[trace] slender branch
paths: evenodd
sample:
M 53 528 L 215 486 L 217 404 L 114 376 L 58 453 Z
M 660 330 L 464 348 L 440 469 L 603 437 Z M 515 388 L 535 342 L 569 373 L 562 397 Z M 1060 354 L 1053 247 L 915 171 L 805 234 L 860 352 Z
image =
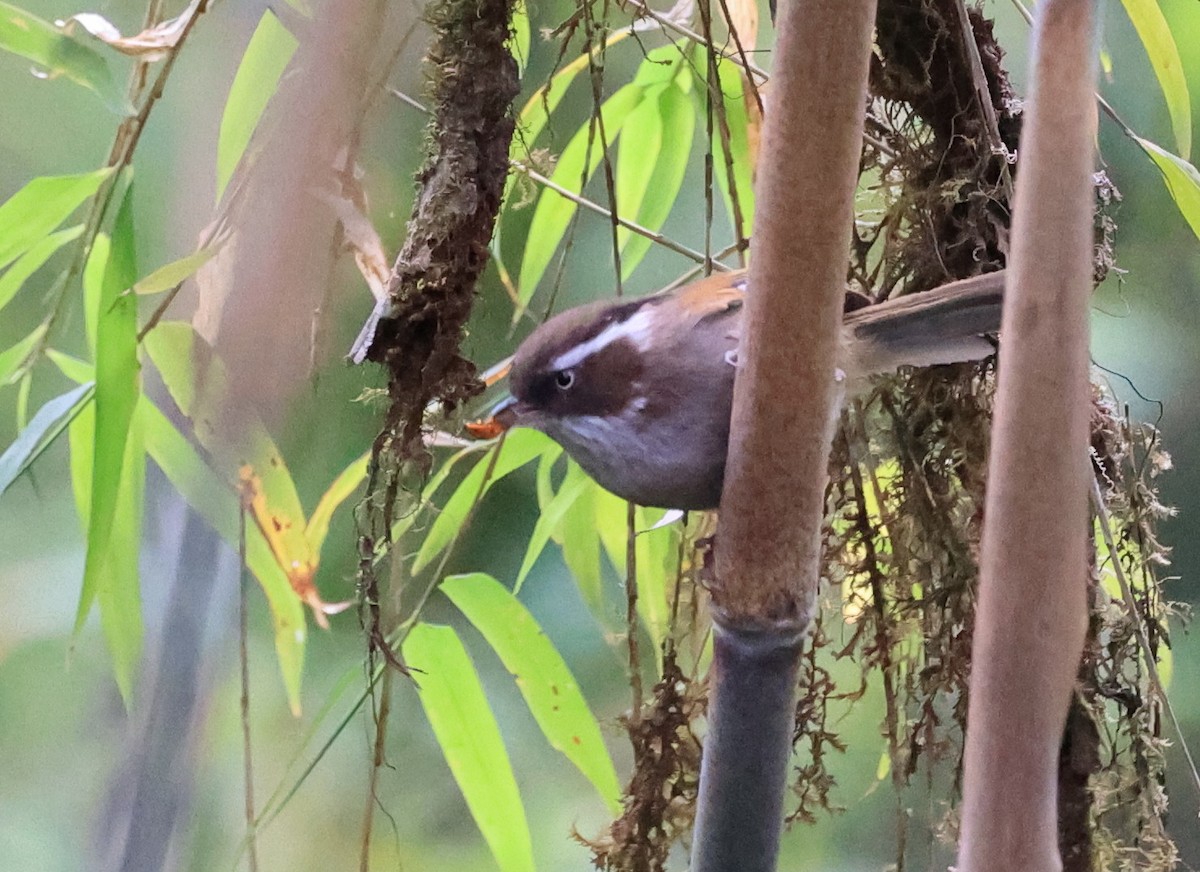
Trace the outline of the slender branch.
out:
M 675 241 L 658 232 L 650 230 L 641 225 L 617 215 L 613 211 L 554 182 L 549 178 L 533 169 L 523 162 L 515 159 L 509 159 L 510 167 L 574 203 L 618 224 L 636 234 L 640 235 L 665 248 L 683 256 L 698 264 L 704 264 L 707 260 L 705 254 Z M 429 113 L 427 107 L 408 95 L 391 88 L 390 93 L 398 99 L 421 112 Z M 713 266 L 719 271 L 729 271 L 734 268 L 718 263 Z
M 631 730 L 639 726 L 641 721 L 643 700 L 643 690 L 640 655 L 638 641 L 638 627 L 637 604 L 638 598 L 636 544 L 636 505 L 630 501 L 627 507 L 626 585 L 626 599 L 627 603 L 626 622 L 628 657 L 632 703 L 630 718 L 630 726 Z
M 106 164 L 113 172 L 93 197 L 84 231 L 74 257 L 50 304 L 50 311 L 45 321 L 45 329 L 37 354 L 49 344 L 52 330 L 61 318 L 67 296 L 90 256 L 96 237 L 103 225 L 117 187 L 118 176 L 131 162 L 150 114 L 160 98 L 178 57 L 199 18 L 207 11 L 208 0 L 199 0 L 192 14 L 185 23 L 175 44 L 168 52 L 150 89 L 136 114 L 123 120 L 118 127 Z M 142 94 L 144 87 L 145 65 L 140 61 L 131 77 L 130 96 L 135 99 Z
M 244 810 L 246 826 L 246 841 L 249 867 L 252 872 L 258 871 L 257 842 L 257 833 L 253 781 L 253 771 L 250 708 L 250 682 L 248 658 L 248 592 L 251 582 L 248 570 L 246 551 L 246 523 L 247 507 L 243 499 L 239 509 L 239 648 L 241 693 L 240 708 L 243 746 L 244 786 Z
M 714 45 L 701 34 L 672 20 L 668 17 L 652 9 L 640 0 L 620 0 L 623 4 L 633 7 L 642 15 L 656 21 L 665 28 L 689 39 L 696 43 L 707 47 L 712 51 L 738 64 L 747 74 L 757 78 L 761 82 L 767 82 L 770 77 L 766 71 L 739 56 L 737 52 L 719 48 Z

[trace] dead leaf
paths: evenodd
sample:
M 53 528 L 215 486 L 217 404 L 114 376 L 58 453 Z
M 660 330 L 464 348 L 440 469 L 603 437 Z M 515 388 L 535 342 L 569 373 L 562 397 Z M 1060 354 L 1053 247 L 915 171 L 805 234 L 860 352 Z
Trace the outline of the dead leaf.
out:
M 303 537 L 304 519 L 285 518 L 271 512 L 259 477 L 248 464 L 239 469 L 239 481 L 243 502 L 269 546 L 278 564 L 284 571 L 293 590 L 301 600 L 312 609 L 315 622 L 325 630 L 330 627 L 326 616 L 341 613 L 354 602 L 327 603 L 323 601 L 315 584 L 316 565 L 307 548 L 296 549 L 296 533 Z
M 61 30 L 68 35 L 72 33 L 77 25 L 90 35 L 124 54 L 135 57 L 147 62 L 154 62 L 162 59 L 175 47 L 203 0 L 192 0 L 188 7 L 177 17 L 160 23 L 133 36 L 123 37 L 117 27 L 104 17 L 96 13 L 80 13 L 57 23 Z

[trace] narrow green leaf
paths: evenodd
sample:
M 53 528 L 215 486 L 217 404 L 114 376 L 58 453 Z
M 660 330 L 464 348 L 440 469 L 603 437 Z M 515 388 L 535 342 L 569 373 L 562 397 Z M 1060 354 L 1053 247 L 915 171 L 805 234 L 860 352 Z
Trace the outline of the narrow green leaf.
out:
M 519 305 L 514 315 L 514 320 L 518 318 L 533 295 L 565 233 L 577 208 L 574 202 L 549 189 L 541 191 L 529 229 L 518 282 Z M 589 180 L 604 156 L 597 130 L 593 131 L 590 155 L 584 174 L 585 160 L 588 156 L 589 123 L 585 122 L 572 138 L 562 153 L 551 178 L 554 183 L 578 194 L 585 177 Z M 604 102 L 601 111 L 607 137 L 612 145 L 628 115 L 639 103 L 643 90 L 639 85 L 629 84 L 620 89 Z
M 605 746 L 599 726 L 566 663 L 525 606 L 497 580 L 484 573 L 448 577 L 439 588 L 482 634 L 513 676 L 532 714 L 550 744 L 565 755 L 595 787 L 613 814 L 619 813 L 621 790 L 612 760 Z
M 480 459 L 451 495 L 431 526 L 415 557 L 412 572 L 419 573 L 448 546 L 464 523 L 477 499 L 499 480 L 543 454 L 558 447 L 549 438 L 533 430 L 519 428 L 510 432 L 495 450 L 500 452 L 490 479 L 484 479 L 490 465 L 490 453 Z
M 663 144 L 663 120 L 660 108 L 660 96 L 668 87 L 659 86 L 643 92 L 642 99 L 626 120 L 618 144 L 614 184 L 617 204 L 623 216 L 640 222 L 644 199 L 649 191 L 651 201 L 659 200 L 658 190 L 650 191 L 651 180 L 655 172 Z M 633 233 L 624 226 L 617 230 L 619 248 L 623 253 Z M 631 271 L 622 257 L 622 273 L 625 278 Z
M 136 294 L 145 295 L 159 293 L 173 288 L 192 276 L 217 253 L 218 246 L 209 246 L 200 249 L 184 257 L 169 263 L 157 269 L 134 284 L 132 289 Z
M 112 171 L 108 168 L 77 175 L 45 176 L 32 179 L 0 206 L 0 267 L 5 266 L 40 242 L 64 221 L 74 210 L 95 193 Z M 3 5 L 0 3 L 0 20 L 3 20 Z
M 317 506 L 308 521 L 305 532 L 314 554 L 320 554 L 329 526 L 333 514 L 340 505 L 353 494 L 366 479 L 370 458 L 370 452 L 366 452 L 355 460 L 334 480 L 321 497 Z
M 532 147 L 548 123 L 549 117 L 554 111 L 579 73 L 588 67 L 589 54 L 584 53 L 559 69 L 548 83 L 536 90 L 523 107 L 518 119 L 520 134 L 513 139 L 511 155 L 518 159 L 523 158 L 527 149 Z M 605 44 L 605 50 L 629 35 L 630 30 L 622 29 L 610 33 Z
M 94 455 L 92 465 L 84 578 L 75 623 L 75 633 L 80 631 L 95 599 L 100 599 L 102 627 L 114 656 L 118 684 L 128 702 L 132 679 L 132 669 L 141 645 L 141 624 L 137 559 L 138 541 L 129 542 L 128 519 L 120 514 L 135 510 L 140 531 L 142 463 L 140 444 L 132 466 L 126 467 L 127 443 L 140 393 L 140 368 L 137 355 L 137 300 L 123 294 L 135 281 L 137 273 L 132 209 L 133 185 L 127 186 L 115 221 L 111 249 L 106 265 L 98 304 Z M 104 608 L 130 609 L 131 603 L 137 613 L 135 622 L 130 616 L 104 615 Z M 136 638 L 125 637 L 124 633 L 136 633 Z M 135 557 L 129 561 L 130 547 Z
M 135 672 L 141 655 L 144 632 L 140 598 L 139 563 L 144 487 L 145 454 L 142 417 L 140 408 L 131 421 L 123 461 L 123 474 L 120 482 L 103 564 L 93 571 L 103 633 L 112 657 L 116 682 L 127 707 L 131 705 Z M 70 468 L 74 500 L 84 533 L 90 534 L 94 509 L 93 471 L 95 464 L 96 405 L 88 402 L 69 425 Z
M 601 625 L 607 627 L 609 622 L 604 606 L 603 579 L 600 556 L 600 540 L 596 522 L 596 492 L 599 486 L 589 480 L 583 491 L 566 512 L 559 527 L 558 536 L 561 542 L 563 558 L 574 579 L 583 599 Z
M 217 431 L 222 412 L 221 405 L 228 394 L 228 375 L 220 359 L 187 322 L 161 322 L 144 340 L 145 347 L 174 401 L 192 422 L 197 440 L 216 460 L 219 472 L 232 486 L 239 482 L 240 470 L 247 466 L 258 479 L 270 518 L 269 526 L 279 538 L 281 564 L 286 567 L 305 563 L 315 570 L 316 561 L 304 533 L 306 522 L 298 491 L 285 461 L 262 421 L 255 417 L 244 422 L 236 444 L 229 444 L 227 435 Z
M 18 258 L 0 278 L 0 309 L 7 305 L 30 277 L 40 269 L 58 249 L 77 238 L 82 232 L 82 224 L 48 235 L 34 244 Z
M 132 704 L 134 683 L 143 645 L 144 627 L 141 609 L 139 564 L 145 484 L 145 452 L 139 416 L 134 415 L 129 422 L 120 482 L 113 513 L 113 525 L 107 538 L 103 565 L 99 571 L 97 598 L 102 630 L 113 661 L 116 682 L 127 707 Z M 94 407 L 99 417 L 98 401 Z
M 145 431 L 145 450 L 186 502 L 209 523 L 221 538 L 236 549 L 239 537 L 239 499 L 227 481 L 222 480 L 200 457 L 197 451 L 157 407 L 143 397 L 139 411 Z M 247 545 L 247 564 L 267 597 L 273 620 L 276 652 L 291 711 L 298 717 L 300 713 L 300 695 L 307 631 L 303 607 L 261 533 L 252 523 L 246 527 Z
M 692 109 L 687 85 L 690 85 L 690 69 L 684 66 L 675 82 L 658 92 L 656 114 L 659 120 L 661 148 L 644 187 L 653 194 L 647 198 L 639 200 L 636 222 L 651 230 L 659 231 L 666 221 L 682 186 L 691 152 L 695 126 L 695 115 Z M 649 251 L 652 243 L 649 239 L 620 228 L 618 233 L 623 235 L 622 276 L 627 279 Z M 622 147 L 628 142 L 630 118 L 622 135 Z M 618 202 L 629 215 L 627 202 L 618 194 Z
M 1164 180 L 1179 210 L 1190 226 L 1196 236 L 1200 239 L 1200 175 L 1195 166 L 1146 139 L 1138 138 L 1138 143 L 1154 162 L 1163 174 Z
M 96 235 L 81 277 L 84 317 L 85 336 L 90 354 L 95 358 L 100 307 L 100 303 L 111 245 L 108 235 L 102 232 Z
M 69 462 L 73 495 L 77 514 L 85 540 L 89 529 L 92 498 L 92 472 L 94 459 L 95 407 L 89 394 L 89 402 L 79 409 L 78 413 L 70 423 L 68 428 Z
M 11 485 L 41 454 L 62 432 L 84 407 L 90 405 L 94 392 L 94 384 L 90 381 L 46 402 L 8 448 L 0 456 L 0 494 L 4 493 Z
M 63 77 L 94 91 L 114 112 L 131 116 L 135 110 L 109 70 L 106 58 L 92 47 L 67 35 L 50 23 L 24 10 L 5 2 L 0 2 L 0 49 L 17 55 L 35 63 L 39 77 L 50 79 Z
M 1174 37 L 1157 0 L 1122 0 L 1123 5 L 1138 34 L 1153 68 L 1166 102 L 1178 151 L 1185 160 L 1190 159 L 1192 130 L 1191 101 L 1183 65 Z
M 668 594 L 676 573 L 678 531 L 675 525 L 654 528 L 655 523 L 665 514 L 662 510 L 652 510 L 639 507 L 636 516 L 636 542 L 638 600 L 637 604 L 639 616 L 654 643 L 656 653 L 661 654 L 661 646 L 668 632 L 670 615 Z
M 475 820 L 502 872 L 523 872 L 534 869 L 532 843 L 522 801 L 498 725 L 471 660 L 453 628 L 420 623 L 414 627 L 403 647 L 405 661 L 419 671 L 420 701 L 442 752 Z
M 47 349 L 46 357 L 54 363 L 65 376 L 78 384 L 94 380 L 95 374 L 93 365 L 56 349 Z
M 298 44 L 296 39 L 268 9 L 263 14 L 243 56 L 230 90 L 221 121 L 217 149 L 217 183 L 216 200 L 220 200 L 251 139 L 252 135 Z
M 519 592 L 529 572 L 544 549 L 554 531 L 559 528 L 566 513 L 582 494 L 589 481 L 588 476 L 576 464 L 571 464 L 565 477 L 558 491 L 542 510 L 529 541 L 524 559 L 514 587 L 514 592 Z
M 46 326 L 42 323 L 28 335 L 9 348 L 0 353 L 0 385 L 5 385 L 13 383 L 24 369 L 24 365 L 46 332 Z

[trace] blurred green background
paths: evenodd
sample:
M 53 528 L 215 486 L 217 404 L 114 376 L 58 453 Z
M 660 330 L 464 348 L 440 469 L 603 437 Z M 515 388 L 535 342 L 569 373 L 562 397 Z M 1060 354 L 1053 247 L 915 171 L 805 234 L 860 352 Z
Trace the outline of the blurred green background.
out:
M 117 694 L 95 619 L 75 641 L 70 636 L 85 553 L 67 478 L 65 445 L 58 445 L 0 503 L 0 869 L 71 870 L 99 868 L 106 807 L 126 749 L 129 716 Z M 1180 511 L 1162 530 L 1175 555 L 1169 594 L 1188 603 L 1200 600 L 1193 580 L 1200 568 L 1200 355 L 1195 298 L 1200 285 L 1200 245 L 1172 203 L 1155 168 L 1115 126 L 1102 117 L 1100 145 L 1107 170 L 1125 197 L 1116 214 L 1119 276 L 1111 278 L 1095 297 L 1093 359 L 1135 417 L 1158 421 L 1176 468 L 1162 479 L 1163 500 Z M 218 3 L 197 28 L 147 129 L 136 158 L 138 255 L 142 272 L 190 252 L 213 207 L 215 147 L 220 113 L 241 53 L 266 3 Z M 400 681 L 382 783 L 374 869 L 494 869 L 409 687 Z M 172 869 L 233 869 L 242 828 L 234 589 L 226 585 L 211 611 L 204 669 L 211 692 L 201 707 L 199 739 L 191 754 L 195 783 L 170 860 Z M 34 176 L 85 171 L 103 163 L 117 121 L 93 95 L 67 82 L 38 80 L 20 58 L 0 54 L 0 200 Z M 580 774 L 549 749 L 503 668 L 470 628 L 462 628 L 499 718 L 525 800 L 540 869 L 590 869 L 588 852 L 569 837 L 572 829 L 594 837 L 606 822 L 605 808 Z M 353 399 L 380 374 L 343 366 L 340 359 L 370 307 L 369 295 L 348 265 L 335 297 L 335 321 L 318 383 L 296 402 L 293 423 L 276 434 L 310 508 L 332 475 L 366 448 L 376 429 L 376 409 Z M 850 747 L 834 764 L 843 812 L 787 834 L 781 869 L 882 869 L 892 860 L 897 800 L 875 777 L 882 750 L 880 698 L 871 694 L 839 714 L 838 728 Z M 265 869 L 350 869 L 356 864 L 371 741 L 368 719 L 359 715 L 259 842 Z M 292 719 L 278 679 L 266 609 L 255 594 L 251 619 L 254 728 L 259 801 L 271 793 L 338 679 L 361 668 L 362 638 L 352 613 L 334 619 L 332 631 L 310 636 L 302 719 Z M 628 704 L 622 655 L 604 640 L 551 547 L 524 588 L 523 597 L 569 662 L 604 726 L 622 772 L 628 771 L 628 752 L 616 719 Z M 374 219 L 389 251 L 399 246 L 424 119 L 396 102 L 381 104 L 371 119 L 363 160 Z M 491 492 L 450 570 L 485 569 L 506 582 L 514 578 L 536 515 L 531 473 L 506 479 Z M 1101 90 L 1131 126 L 1170 148 L 1168 117 L 1150 66 L 1120 4 L 1109 3 L 1102 44 L 1114 61 Z M 603 293 L 608 225 L 584 214 L 560 305 Z M 1200 641 L 1175 627 L 1173 699 L 1191 745 L 1200 746 Z M 143 567 L 149 651 L 162 621 L 171 556 L 164 527 L 148 509 Z M 506 354 L 510 305 L 489 270 L 468 349 L 484 365 Z M 1176 749 L 1170 755 L 1171 825 L 1188 869 L 1200 866 L 1197 800 Z M 318 583 L 329 601 L 352 597 L 354 560 L 352 525 L 346 512 L 335 521 Z M 1162 0 L 1186 66 L 1196 118 L 1200 118 L 1200 7 L 1192 0 Z M 1008 1 L 987 3 L 1018 88 L 1024 83 L 1028 29 Z M 665 231 L 696 246 L 703 195 L 698 149 L 687 185 Z M 25 335 L 41 314 L 44 288 L 35 282 L 0 317 L 0 348 Z M 669 252 L 653 251 L 627 288 L 634 294 L 653 290 L 684 266 Z M 420 30 L 393 77 L 398 88 L 420 93 Z M 914 828 L 914 868 L 944 868 L 952 857 Z M 939 784 L 905 797 L 917 820 L 940 817 Z M 610 80 L 621 82 L 641 57 L 631 39 L 609 57 Z M 555 48 L 535 38 L 528 79 L 536 86 L 552 67 Z M 134 30 L 144 7 L 112 0 L 95 10 Z M 57 0 L 24 0 L 23 6 L 49 20 L 86 10 Z M 581 88 L 568 97 L 563 129 L 569 132 L 586 114 L 591 97 Z M 15 391 L 0 392 L 0 445 L 14 436 Z M 65 387 L 47 367 L 34 382 L 34 405 Z M 566 4 L 546 1 L 533 10 L 535 29 L 560 21 Z M 161 477 L 150 472 L 150 508 L 165 492 Z M 450 608 L 435 602 L 429 618 L 453 620 Z

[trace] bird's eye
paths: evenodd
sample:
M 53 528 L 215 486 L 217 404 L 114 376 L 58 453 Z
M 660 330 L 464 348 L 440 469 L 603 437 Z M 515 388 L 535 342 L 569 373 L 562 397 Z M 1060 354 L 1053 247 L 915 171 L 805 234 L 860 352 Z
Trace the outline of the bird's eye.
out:
M 575 379 L 574 371 L 569 369 L 564 369 L 555 373 L 555 381 L 558 387 L 562 390 L 567 390 L 573 386 Z

